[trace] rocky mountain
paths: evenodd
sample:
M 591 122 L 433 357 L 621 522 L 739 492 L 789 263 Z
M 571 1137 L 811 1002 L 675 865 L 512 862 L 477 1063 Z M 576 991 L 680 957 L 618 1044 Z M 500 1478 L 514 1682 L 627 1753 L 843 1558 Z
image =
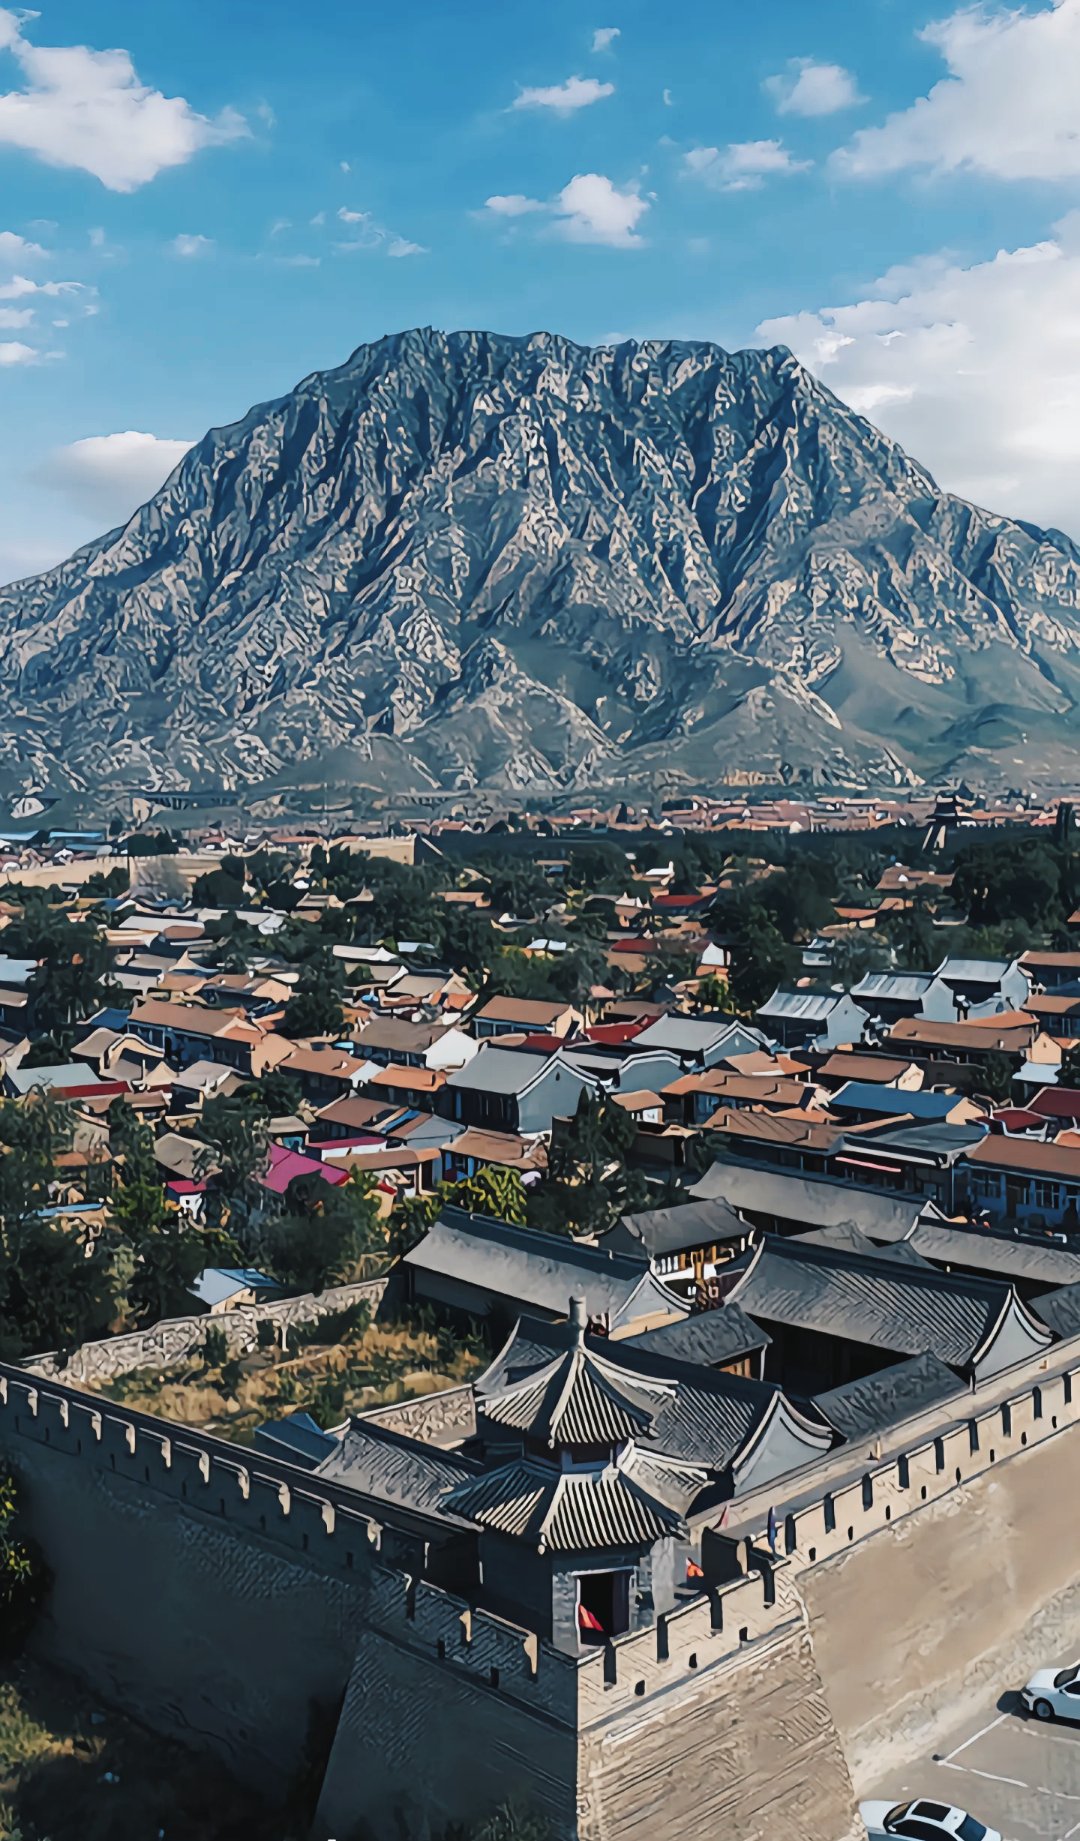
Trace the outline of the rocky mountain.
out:
M 524 338 L 421 330 L 386 338 L 198 443 L 161 490 L 129 522 L 42 576 L 0 590 L 0 784 L 15 789 L 337 783 L 382 789 L 500 786 L 542 795 L 591 786 L 711 786 L 731 772 L 890 782 L 950 776 L 997 782 L 1076 773 L 1080 679 L 1080 551 L 1066 538 L 986 513 L 942 492 L 920 466 L 822 387 L 784 349 L 729 354 L 711 345 L 651 342 L 590 350 L 546 333 Z

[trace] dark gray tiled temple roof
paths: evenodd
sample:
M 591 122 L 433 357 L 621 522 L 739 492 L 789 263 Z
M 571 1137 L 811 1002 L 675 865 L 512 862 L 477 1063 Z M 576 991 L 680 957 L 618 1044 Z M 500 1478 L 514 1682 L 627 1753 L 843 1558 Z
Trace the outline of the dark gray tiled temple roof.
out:
M 1032 1308 L 1037 1317 L 1060 1338 L 1068 1338 L 1080 1334 L 1080 1283 L 1073 1283 L 1036 1300 Z
M 850 1224 L 843 1224 L 835 1227 L 816 1229 L 797 1237 L 801 1245 L 816 1245 L 910 1265 L 926 1267 L 930 1263 L 920 1255 L 911 1238 L 886 1242 L 880 1245 L 864 1232 Z
M 722 1199 L 741 1213 L 768 1215 L 817 1228 L 851 1223 L 875 1239 L 900 1239 L 912 1229 L 924 1205 L 920 1198 L 897 1196 L 788 1172 L 718 1160 L 702 1177 L 692 1190 L 694 1197 L 707 1200 Z
M 688 1308 L 654 1277 L 644 1257 L 611 1253 L 566 1238 L 498 1222 L 448 1205 L 421 1242 L 404 1256 L 406 1266 L 443 1275 L 514 1301 L 524 1308 L 565 1316 L 571 1295 L 584 1295 L 590 1315 L 624 1316 L 634 1300 L 636 1315 L 680 1315 Z
M 598 1354 L 584 1347 L 584 1333 L 571 1327 L 571 1340 L 562 1354 L 521 1381 L 482 1396 L 481 1410 L 486 1420 L 523 1432 L 554 1447 L 616 1444 L 648 1432 L 671 1386 L 660 1383 L 636 1382 Z
M 967 1395 L 967 1386 L 937 1357 L 927 1352 L 896 1365 L 815 1396 L 814 1403 L 826 1419 L 848 1441 L 871 1436 L 954 1398 Z
M 986 1343 L 1009 1300 L 1009 1288 L 989 1279 L 944 1274 L 934 1268 L 903 1265 L 878 1255 L 858 1255 L 821 1245 L 808 1245 L 804 1239 L 767 1236 L 761 1243 L 731 1296 L 751 1316 L 912 1355 L 932 1350 L 954 1366 L 968 1365 Z
M 651 1350 L 642 1340 L 589 1338 L 587 1345 L 623 1371 L 629 1384 L 667 1383 L 667 1390 L 645 1441 L 648 1448 L 715 1471 L 727 1470 L 774 1405 L 782 1390 L 774 1384 L 716 1371 Z M 520 1325 L 477 1386 L 481 1411 L 486 1394 L 498 1387 L 502 1375 L 519 1377 L 547 1364 L 565 1328 L 538 1324 Z M 730 1306 L 726 1305 L 710 1315 L 722 1316 Z
M 648 1255 L 653 1258 L 727 1239 L 745 1237 L 750 1230 L 733 1208 L 723 1199 L 690 1201 L 674 1206 L 621 1217 L 620 1226 L 636 1237 Z
M 729 1302 L 722 1307 L 694 1314 L 675 1324 L 667 1325 L 621 1341 L 620 1348 L 636 1348 L 663 1358 L 718 1368 L 727 1360 L 768 1347 L 771 1340 L 766 1331 L 754 1322 L 735 1304 Z
M 633 1450 L 624 1463 L 585 1472 L 563 1472 L 553 1465 L 521 1459 L 454 1488 L 444 1500 L 444 1506 L 458 1516 L 550 1550 L 576 1552 L 646 1544 L 683 1529 L 685 1511 L 709 1482 L 704 1472 L 666 1462 L 656 1453 L 641 1463 Z
M 367 1421 L 353 1420 L 344 1434 L 337 1449 L 318 1466 L 317 1475 L 335 1479 L 381 1502 L 427 1516 L 446 1516 L 443 1500 L 448 1489 L 477 1475 L 475 1464 L 460 1456 L 398 1434 Z
M 1080 1280 L 1080 1253 L 1068 1248 L 979 1232 L 943 1223 L 923 1221 L 915 1230 L 909 1243 L 923 1258 L 934 1263 L 967 1266 L 1008 1281 L 1025 1280 L 1050 1285 L 1067 1286 Z

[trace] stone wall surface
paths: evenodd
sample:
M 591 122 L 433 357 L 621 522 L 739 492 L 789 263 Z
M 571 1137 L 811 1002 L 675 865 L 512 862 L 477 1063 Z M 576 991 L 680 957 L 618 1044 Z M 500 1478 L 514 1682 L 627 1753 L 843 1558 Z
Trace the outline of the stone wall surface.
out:
M 313 1713 L 336 1718 L 367 1612 L 366 1555 L 357 1544 L 361 1569 L 354 1580 L 332 1577 L 279 1550 L 250 1527 L 183 1511 L 138 1479 L 107 1473 L 38 1445 L 22 1446 L 16 1469 L 36 1537 L 46 1552 L 54 1582 L 36 1639 L 45 1655 L 84 1680 L 108 1703 L 135 1713 L 145 1724 L 215 1751 L 236 1775 L 268 1793 L 284 1793 L 299 1770 Z
M 579 1837 L 584 1841 L 698 1841 L 707 1836 L 728 1841 L 773 1841 L 797 1834 L 804 1841 L 853 1841 L 864 1833 L 857 1817 L 851 1783 L 803 1619 L 797 1614 L 734 1658 L 709 1668 L 704 1650 L 696 1670 L 679 1673 L 667 1694 L 644 1701 L 640 1714 L 625 1708 L 617 1717 L 597 1720 L 583 1731 L 579 1767 Z
M 75 1387 L 102 1383 L 143 1368 L 163 1369 L 188 1358 L 201 1347 L 209 1327 L 224 1334 L 230 1357 L 249 1353 L 257 1347 L 259 1323 L 272 1323 L 287 1334 L 289 1327 L 309 1324 L 365 1301 L 375 1314 L 388 1284 L 386 1277 L 281 1299 L 277 1299 L 215 1315 L 204 1313 L 161 1321 L 143 1330 L 82 1345 L 69 1353 L 53 1351 L 28 1358 L 23 1365 L 27 1372 Z
M 575 1798 L 577 1737 L 571 1720 L 560 1720 L 536 1702 L 492 1684 L 491 1675 L 467 1674 L 454 1666 L 452 1656 L 422 1655 L 388 1633 L 373 1629 L 362 1634 L 314 1824 L 313 1837 L 352 1841 L 372 1836 L 394 1841 L 441 1835 L 449 1824 L 472 1825 L 509 1800 L 542 1811 L 559 1837 L 572 1838 L 576 1831 Z

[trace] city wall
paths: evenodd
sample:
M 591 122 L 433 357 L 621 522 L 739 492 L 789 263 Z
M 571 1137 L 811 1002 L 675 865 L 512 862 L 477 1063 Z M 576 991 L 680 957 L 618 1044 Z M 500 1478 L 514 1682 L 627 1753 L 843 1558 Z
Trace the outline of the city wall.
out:
M 0 1368 L 0 1456 L 18 1475 L 31 1522 L 56 1578 L 40 1641 L 110 1701 L 221 1752 L 239 1775 L 282 1787 L 298 1766 L 313 1706 L 337 1724 L 315 1835 L 350 1841 L 472 1820 L 512 1793 L 540 1802 L 562 1836 L 601 1841 L 716 1835 L 768 1841 L 795 1815 L 807 1841 L 847 1841 L 858 1833 L 853 1797 L 874 1787 L 874 1774 L 920 1745 L 932 1712 L 955 1706 L 958 1722 L 1080 1633 L 1080 1564 L 1075 1547 L 1080 1351 L 1063 1349 L 1015 1377 L 1009 1391 L 887 1454 L 809 1472 L 778 1506 L 780 1556 L 745 1548 L 746 1576 L 710 1577 L 708 1590 L 650 1628 L 573 1659 L 421 1580 L 375 1504 L 291 1467 L 14 1370 Z

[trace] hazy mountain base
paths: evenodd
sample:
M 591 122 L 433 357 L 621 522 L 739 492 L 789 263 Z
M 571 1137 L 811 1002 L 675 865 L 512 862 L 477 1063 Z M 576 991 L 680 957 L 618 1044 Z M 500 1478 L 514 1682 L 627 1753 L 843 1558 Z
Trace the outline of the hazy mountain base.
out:
M 655 343 L 588 350 L 559 338 L 413 332 L 386 339 L 202 441 L 130 524 L 43 576 L 0 592 L 0 791 L 211 786 L 281 791 L 323 782 L 382 794 L 488 786 L 540 797 L 576 790 L 795 778 L 889 785 L 959 776 L 986 784 L 1079 778 L 1076 714 L 1080 676 L 1080 552 L 1065 538 L 980 512 L 940 492 L 924 470 L 822 388 L 785 351 L 729 355 L 712 346 Z

